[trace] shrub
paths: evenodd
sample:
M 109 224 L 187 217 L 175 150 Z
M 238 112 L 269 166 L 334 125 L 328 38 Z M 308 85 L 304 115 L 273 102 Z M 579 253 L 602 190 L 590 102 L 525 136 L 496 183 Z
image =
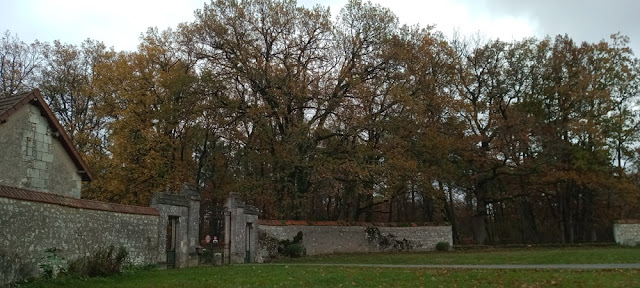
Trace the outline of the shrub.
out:
M 121 269 L 128 255 L 128 253 L 124 247 L 121 247 L 117 249 L 112 245 L 106 248 L 99 248 L 94 254 L 76 259 L 70 263 L 68 270 L 69 274 L 78 276 L 87 277 L 107 276 L 121 272 Z
M 303 244 L 301 243 L 294 243 L 287 245 L 282 248 L 282 254 L 285 256 L 293 258 L 298 258 L 302 256 L 306 255 L 306 250 Z
M 38 263 L 38 266 L 42 272 L 43 277 L 49 279 L 57 277 L 58 274 L 66 272 L 64 267 L 65 267 L 66 262 L 64 258 L 60 257 L 58 248 L 53 248 L 46 249 L 43 257 L 41 257 Z
M 393 250 L 396 251 L 409 251 L 413 249 L 413 243 L 410 241 L 404 238 L 401 240 L 395 240 L 394 238 L 395 243 L 393 245 Z
M 396 236 L 388 232 L 387 235 L 383 235 L 380 230 L 376 227 L 368 227 L 365 229 L 366 237 L 370 245 L 377 245 L 378 249 L 383 251 L 389 248 L 393 251 L 407 251 L 412 250 L 414 246 L 412 242 L 406 239 L 398 240 Z
M 370 244 L 377 244 L 381 251 L 385 249 L 391 245 L 391 240 L 392 240 L 394 236 L 390 234 L 386 236 L 382 235 L 378 227 L 367 227 L 365 230 L 366 236 L 369 243 Z
M 264 262 L 267 262 L 278 257 L 279 256 L 278 249 L 280 245 L 279 243 L 280 241 L 276 238 L 271 236 L 264 231 L 260 230 L 258 234 L 259 247 L 260 251 L 257 257 L 261 257 Z
M 279 254 L 287 257 L 296 258 L 306 255 L 306 249 L 302 243 L 303 235 L 302 231 L 299 231 L 293 239 L 294 240 L 288 240 L 288 239 L 280 241 L 278 246 L 278 250 Z
M 450 243 L 448 242 L 438 242 L 436 245 L 436 250 L 439 251 L 449 251 L 450 249 Z

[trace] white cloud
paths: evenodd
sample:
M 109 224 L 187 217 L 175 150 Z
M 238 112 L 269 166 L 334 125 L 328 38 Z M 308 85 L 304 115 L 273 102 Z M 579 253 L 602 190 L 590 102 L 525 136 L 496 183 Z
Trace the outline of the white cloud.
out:
M 11 11 L 0 12 L 0 19 L 6 14 L 13 19 L 0 20 L 0 28 L 10 30 L 27 43 L 37 39 L 44 41 L 52 41 L 58 39 L 63 42 L 77 44 L 88 38 L 102 41 L 109 46 L 113 46 L 118 50 L 134 50 L 139 42 L 139 36 L 150 27 L 157 27 L 162 30 L 171 27 L 175 27 L 178 23 L 194 20 L 193 13 L 195 9 L 202 8 L 204 2 L 191 0 L 179 2 L 168 0 L 117 0 L 107 1 L 67 0 L 54 1 L 40 0 L 27 0 L 12 3 Z
M 418 24 L 423 27 L 430 25 L 436 25 L 436 29 L 450 36 L 456 31 L 466 35 L 479 33 L 488 37 L 506 40 L 520 39 L 534 35 L 536 25 L 524 17 L 504 15 L 493 15 L 489 11 L 472 6 L 464 2 L 452 0 L 371 0 L 371 2 L 390 9 L 399 19 L 402 24 L 413 25 Z M 308 7 L 318 4 L 331 7 L 331 12 L 334 17 L 348 1 L 344 0 L 300 0 L 298 4 Z
M 505 40 L 519 39 L 534 35 L 535 27 L 526 18 L 512 16 L 494 17 L 487 11 L 476 9 L 462 2 L 451 0 L 435 0 L 426 1 L 404 0 L 384 1 L 386 0 L 373 0 L 372 2 L 380 4 L 381 6 L 390 8 L 399 18 L 401 23 L 410 25 L 419 24 L 423 27 L 427 25 L 436 25 L 436 29 L 448 35 L 452 35 L 455 30 L 466 35 L 479 33 L 491 38 L 499 38 Z
M 63 42 L 77 44 L 88 38 L 102 41 L 109 46 L 114 46 L 116 50 L 135 50 L 138 43 L 140 34 L 145 32 L 148 27 L 157 27 L 162 30 L 182 22 L 194 21 L 193 11 L 202 8 L 205 0 L 176 1 L 172 0 L 123 0 L 101 1 L 79 0 L 0 0 L 9 2 L 0 13 L 0 29 L 4 30 L 9 29 L 27 43 L 37 39 L 48 42 L 59 39 Z M 428 0 L 424 1 L 410 0 L 372 0 L 372 2 L 391 9 L 399 18 L 402 24 L 436 25 L 437 29 L 450 36 L 455 29 L 464 34 L 474 34 L 478 32 L 489 37 L 510 40 L 533 35 L 535 28 L 526 18 L 506 15 L 508 14 L 495 15 L 461 0 Z M 330 7 L 334 18 L 348 0 L 299 0 L 297 4 L 310 7 L 316 4 Z

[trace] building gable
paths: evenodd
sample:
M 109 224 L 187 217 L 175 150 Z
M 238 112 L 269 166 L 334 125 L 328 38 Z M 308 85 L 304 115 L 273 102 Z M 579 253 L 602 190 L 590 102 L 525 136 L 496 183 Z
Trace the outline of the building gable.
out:
M 80 193 L 82 181 L 92 181 L 92 176 L 87 166 L 49 107 L 43 99 L 37 89 L 29 93 L 11 96 L 0 100 L 0 169 L 6 172 L 0 174 L 0 185 L 29 188 L 60 195 L 80 198 Z

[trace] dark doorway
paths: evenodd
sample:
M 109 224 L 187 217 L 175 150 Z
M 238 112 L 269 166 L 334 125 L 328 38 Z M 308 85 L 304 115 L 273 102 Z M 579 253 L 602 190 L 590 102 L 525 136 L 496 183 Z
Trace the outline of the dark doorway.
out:
M 245 234 L 245 252 L 246 250 L 245 257 L 245 263 L 252 263 L 251 258 L 252 260 L 251 253 L 252 255 L 251 246 L 251 239 L 252 227 L 252 223 L 246 223 Z
M 178 229 L 178 218 L 180 217 L 174 216 L 169 216 L 166 229 L 166 255 L 167 269 L 171 269 L 175 268 L 176 258 L 176 248 Z

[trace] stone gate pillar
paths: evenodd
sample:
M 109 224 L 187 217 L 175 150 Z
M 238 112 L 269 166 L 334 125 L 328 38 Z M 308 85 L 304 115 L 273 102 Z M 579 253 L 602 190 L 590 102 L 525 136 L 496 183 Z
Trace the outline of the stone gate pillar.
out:
M 187 233 L 187 241 L 189 260 L 188 266 L 193 267 L 198 266 L 199 254 L 198 256 L 199 238 L 200 216 L 200 196 L 197 191 L 197 187 L 193 184 L 183 183 L 180 194 L 188 200 Z
M 255 262 L 258 239 L 258 213 L 254 206 L 248 205 L 236 195 L 232 193 L 227 200 L 225 207 L 230 212 L 229 229 L 230 234 L 228 238 L 230 239 L 229 248 L 229 259 L 230 263 L 248 263 Z
M 171 267 L 180 268 L 198 266 L 198 257 L 197 252 L 199 233 L 199 219 L 200 197 L 194 185 L 184 184 L 179 194 L 175 194 L 158 192 L 153 195 L 150 206 L 157 209 L 160 215 L 158 223 L 158 264 L 162 267 Z M 172 245 L 175 247 L 167 247 L 167 245 Z M 172 249 L 172 253 L 166 252 Z

